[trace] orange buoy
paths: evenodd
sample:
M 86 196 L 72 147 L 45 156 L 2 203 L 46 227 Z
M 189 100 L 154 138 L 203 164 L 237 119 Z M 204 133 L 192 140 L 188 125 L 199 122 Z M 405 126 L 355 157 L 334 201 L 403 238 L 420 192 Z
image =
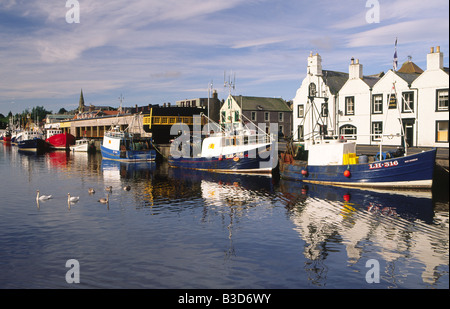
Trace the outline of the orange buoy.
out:
M 349 170 L 345 170 L 344 172 L 344 176 L 348 178 L 349 176 L 350 178 L 351 174 Z

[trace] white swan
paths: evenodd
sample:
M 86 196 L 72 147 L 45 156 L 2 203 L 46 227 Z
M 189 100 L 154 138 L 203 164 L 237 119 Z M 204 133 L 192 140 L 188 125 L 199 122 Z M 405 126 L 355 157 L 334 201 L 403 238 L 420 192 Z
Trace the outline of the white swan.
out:
M 79 197 L 74 197 L 76 196 L 72 197 L 71 198 L 70 193 L 68 193 L 68 203 L 74 203 L 79 201 Z
M 103 204 L 105 204 L 109 203 L 109 193 L 106 198 L 101 198 L 97 201 Z
M 44 195 L 40 196 L 40 192 L 39 190 L 35 191 L 37 192 L 36 200 L 41 200 L 39 201 L 47 200 L 52 198 L 52 195 Z

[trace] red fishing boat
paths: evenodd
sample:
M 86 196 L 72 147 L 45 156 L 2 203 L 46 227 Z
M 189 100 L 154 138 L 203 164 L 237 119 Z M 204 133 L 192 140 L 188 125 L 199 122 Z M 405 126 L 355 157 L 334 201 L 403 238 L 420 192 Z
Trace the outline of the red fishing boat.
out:
M 61 150 L 65 150 L 69 149 L 70 146 L 75 144 L 75 136 L 69 133 L 62 133 L 62 131 L 58 129 L 51 129 L 47 130 L 47 137 L 46 142 L 50 143 L 49 144 L 52 149 Z

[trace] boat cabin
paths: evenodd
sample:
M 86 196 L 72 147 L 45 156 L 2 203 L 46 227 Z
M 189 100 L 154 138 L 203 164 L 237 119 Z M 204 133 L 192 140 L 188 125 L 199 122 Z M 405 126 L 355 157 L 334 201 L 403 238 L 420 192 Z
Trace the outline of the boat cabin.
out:
M 324 140 L 314 141 L 314 143 L 306 143 L 305 148 L 308 152 L 308 165 L 331 165 L 354 164 L 358 164 L 358 157 L 356 157 L 356 142 L 349 142 L 343 139 L 338 139 L 336 140 L 332 139 L 328 140 Z

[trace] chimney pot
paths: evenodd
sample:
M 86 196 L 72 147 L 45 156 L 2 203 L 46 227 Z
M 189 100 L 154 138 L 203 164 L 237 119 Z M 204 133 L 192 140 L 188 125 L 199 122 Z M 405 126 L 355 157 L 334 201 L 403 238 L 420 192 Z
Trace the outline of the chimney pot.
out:
M 430 53 L 434 53 L 434 47 L 431 47 Z
M 440 46 L 437 46 L 436 49 L 436 53 L 439 53 L 440 51 Z

